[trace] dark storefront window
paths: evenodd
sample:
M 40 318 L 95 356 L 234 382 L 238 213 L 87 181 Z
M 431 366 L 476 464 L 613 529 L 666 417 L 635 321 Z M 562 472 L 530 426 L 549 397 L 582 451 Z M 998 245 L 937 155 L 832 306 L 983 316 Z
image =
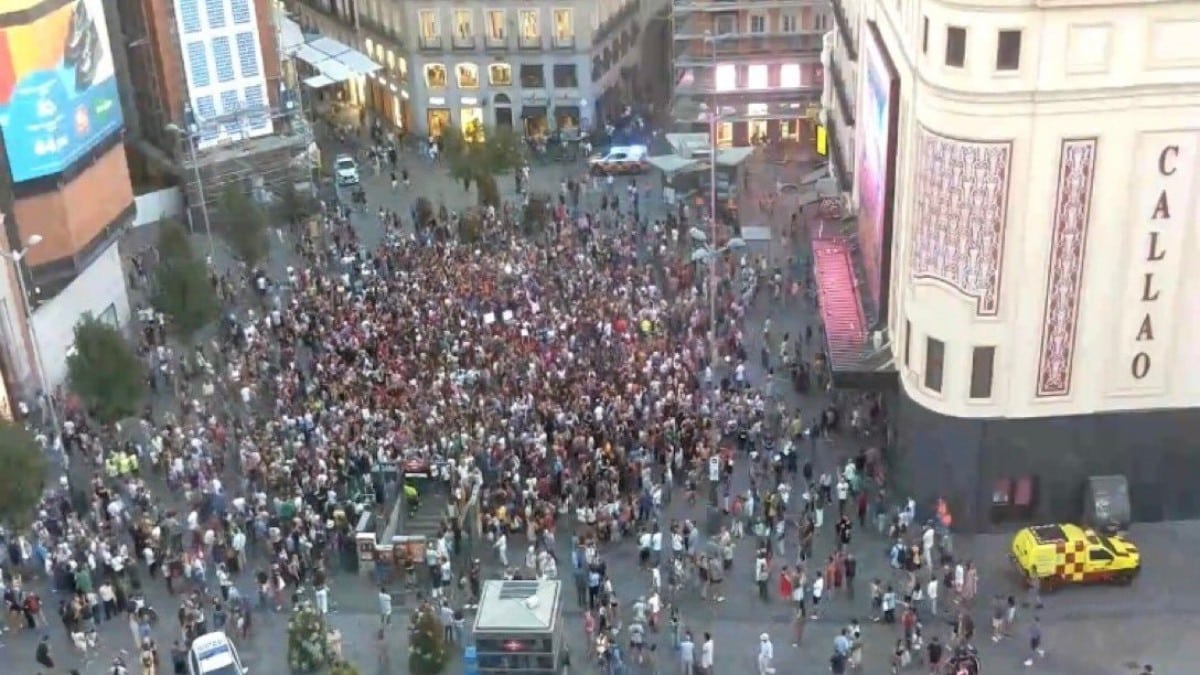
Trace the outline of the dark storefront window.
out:
M 553 66 L 553 79 L 555 88 L 573 88 L 578 87 L 578 82 L 576 72 L 576 66 L 573 64 L 557 64 Z
M 975 347 L 972 356 L 972 367 L 969 396 L 973 399 L 991 399 L 992 393 L 995 347 Z
M 545 88 L 544 68 L 542 64 L 526 64 L 520 66 L 520 83 L 523 88 Z
M 934 338 L 928 337 L 927 342 L 925 365 L 924 386 L 928 389 L 935 392 L 941 392 L 943 381 L 944 353 L 944 343 Z

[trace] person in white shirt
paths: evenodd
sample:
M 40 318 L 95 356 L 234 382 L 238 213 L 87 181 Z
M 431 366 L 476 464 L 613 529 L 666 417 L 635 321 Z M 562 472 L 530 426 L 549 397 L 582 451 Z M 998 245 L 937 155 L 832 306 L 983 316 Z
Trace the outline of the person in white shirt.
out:
M 714 663 L 714 645 L 712 637 L 709 632 L 705 632 L 701 649 L 700 664 L 701 672 L 705 675 L 712 675 Z
M 695 646 L 690 633 L 685 633 L 678 647 L 681 670 L 681 675 L 694 675 L 695 663 Z
M 926 593 L 929 602 L 930 612 L 930 616 L 936 617 L 938 613 L 937 601 L 939 589 L 939 584 L 936 575 L 934 575 L 927 584 Z
M 759 675 L 768 675 L 775 673 L 776 669 L 772 666 L 773 660 L 773 645 L 767 632 L 760 635 L 760 646 L 758 656 L 758 667 Z
M 813 610 L 812 619 L 819 619 L 819 607 L 824 588 L 824 575 L 816 574 L 812 586 L 812 600 Z

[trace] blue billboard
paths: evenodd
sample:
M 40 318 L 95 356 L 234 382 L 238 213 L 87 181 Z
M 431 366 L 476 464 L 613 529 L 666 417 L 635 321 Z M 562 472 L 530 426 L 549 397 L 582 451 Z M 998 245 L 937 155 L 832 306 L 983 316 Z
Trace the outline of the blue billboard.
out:
M 122 127 L 123 119 L 102 0 L 69 0 L 48 3 L 42 0 L 0 0 L 0 125 L 14 184 L 60 173 Z

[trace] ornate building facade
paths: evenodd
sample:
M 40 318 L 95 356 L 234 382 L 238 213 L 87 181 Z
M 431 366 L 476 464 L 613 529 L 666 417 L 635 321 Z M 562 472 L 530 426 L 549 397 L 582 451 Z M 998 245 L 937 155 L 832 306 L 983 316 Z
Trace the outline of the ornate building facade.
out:
M 1088 476 L 1118 474 L 1127 477 L 1135 517 L 1145 520 L 1196 517 L 1200 504 L 1190 480 L 1200 468 L 1200 310 L 1200 284 L 1188 270 L 1200 247 L 1200 14 L 1194 3 L 1055 0 L 935 0 L 921 3 L 858 2 L 847 42 L 855 44 L 854 140 L 843 166 L 855 177 L 850 197 L 858 222 L 864 306 L 872 306 L 898 378 L 894 447 L 903 458 L 903 482 L 923 501 L 947 496 L 963 521 L 985 530 L 1014 498 L 1026 503 L 1034 518 L 1078 517 Z M 845 46 L 834 49 L 828 67 L 845 66 Z M 841 122 L 842 112 L 826 110 L 826 116 Z

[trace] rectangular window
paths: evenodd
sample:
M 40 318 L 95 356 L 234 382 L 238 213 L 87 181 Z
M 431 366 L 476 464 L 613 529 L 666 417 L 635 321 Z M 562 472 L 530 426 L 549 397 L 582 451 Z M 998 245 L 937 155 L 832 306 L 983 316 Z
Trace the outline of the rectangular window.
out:
M 503 42 L 506 36 L 505 15 L 505 10 L 489 10 L 487 13 L 487 40 L 495 42 Z
M 250 23 L 251 19 L 251 14 L 249 6 L 249 0 L 231 0 L 231 13 L 234 24 L 243 24 Z
M 255 45 L 254 36 L 253 32 L 241 32 L 236 35 L 236 40 L 240 70 L 242 78 L 256 77 L 260 74 L 258 55 Z
M 479 86 L 479 78 L 478 65 L 471 63 L 461 63 L 456 66 L 456 74 L 459 88 L 472 89 L 477 89 Z
M 922 45 L 921 49 L 923 54 L 928 54 L 929 30 L 929 21 L 928 17 L 923 17 L 922 38 Z
M 433 89 L 441 89 L 447 87 L 447 72 L 444 64 L 426 64 L 425 69 L 425 77 L 427 87 Z
M 796 14 L 782 14 L 780 24 L 782 33 L 797 33 L 798 22 Z
M 545 86 L 544 69 L 542 64 L 525 64 L 520 66 L 520 76 L 521 86 L 527 88 L 541 88 Z
M 436 10 L 428 9 L 419 11 L 420 36 L 424 39 L 434 39 L 439 37 L 439 30 Z
M 911 348 L 912 328 L 911 321 L 907 320 L 905 322 L 904 349 L 904 366 L 909 368 L 910 364 Z
M 556 44 L 562 45 L 571 43 L 574 39 L 573 20 L 572 9 L 553 9 L 554 29 L 554 37 Z
M 206 47 L 204 43 L 200 41 L 194 41 L 187 44 L 187 52 L 189 65 L 189 69 L 192 79 L 192 84 L 197 87 L 206 87 L 211 85 L 211 76 L 208 63 Z
M 767 89 L 769 85 L 768 66 L 763 64 L 757 64 L 748 66 L 747 84 L 747 88 L 752 89 Z
M 538 10 L 520 10 L 519 15 L 520 37 L 523 41 L 532 41 L 537 42 L 540 38 L 540 26 Z
M 199 4 L 199 0 L 180 0 L 179 5 L 179 9 L 184 33 L 188 34 L 198 32 L 202 29 L 201 24 Z
M 454 10 L 454 24 L 455 36 L 461 41 L 465 41 L 469 40 L 473 37 L 472 14 L 471 10 Z
M 716 26 L 715 35 L 728 35 L 736 32 L 736 14 L 723 14 L 716 17 Z
M 196 112 L 201 132 L 201 136 L 202 140 L 214 140 L 217 136 L 217 125 L 211 121 L 217 119 L 217 112 L 215 104 L 215 99 L 211 96 L 202 96 L 197 98 L 196 102 L 197 108 Z
M 824 32 L 828 30 L 829 26 L 829 16 L 824 13 L 819 13 L 814 16 L 814 20 L 813 22 L 815 30 Z
M 571 88 L 578 87 L 578 83 L 576 71 L 576 66 L 573 64 L 555 64 L 553 67 L 553 79 L 555 88 Z
M 232 55 L 229 38 L 225 36 L 213 37 L 212 44 L 214 67 L 219 82 L 228 82 L 234 79 L 235 77 Z
M 249 117 L 254 127 L 258 127 L 269 125 L 270 120 L 265 97 L 264 90 L 262 85 L 254 85 L 244 88 L 245 106 L 249 113 Z
M 992 389 L 995 347 L 974 347 L 972 355 L 972 366 L 969 396 L 973 399 L 989 399 L 992 395 Z
M 240 107 L 238 93 L 236 90 L 226 90 L 221 92 L 220 96 L 221 104 L 221 115 L 229 115 L 240 111 Z
M 947 38 L 945 56 L 945 64 L 954 67 L 963 67 L 965 63 L 966 28 L 951 26 L 947 28 Z
M 225 4 L 224 0 L 206 0 L 206 15 L 208 23 L 210 29 L 224 28 L 226 24 L 225 11 Z
M 935 392 L 941 392 L 943 381 L 944 355 L 944 342 L 927 336 L 926 347 L 924 387 Z
M 1011 71 L 1018 70 L 1020 65 L 1021 39 L 1021 30 L 1002 30 L 998 34 L 996 61 L 996 69 L 1000 71 Z
M 489 81 L 492 86 L 511 86 L 512 82 L 512 78 L 511 65 L 500 63 L 498 64 L 489 64 Z
M 752 14 L 749 18 L 749 32 L 753 34 L 761 34 L 766 32 L 766 19 L 765 15 L 757 14 Z

